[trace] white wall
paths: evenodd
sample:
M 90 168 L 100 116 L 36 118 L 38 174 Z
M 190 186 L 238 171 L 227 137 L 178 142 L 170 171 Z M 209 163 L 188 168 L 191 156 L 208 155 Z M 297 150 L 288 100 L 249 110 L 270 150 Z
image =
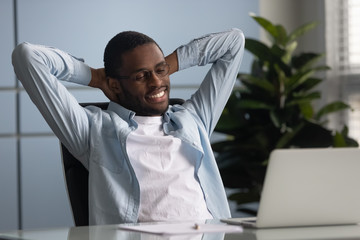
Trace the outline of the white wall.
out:
M 284 26 L 289 33 L 302 25 L 314 21 L 318 21 L 318 26 L 301 37 L 299 39 L 298 47 L 296 52 L 313 52 L 322 53 L 326 51 L 325 26 L 325 0 L 259 0 L 259 12 L 261 16 L 266 18 L 275 24 L 280 24 Z M 320 91 L 322 91 L 322 98 L 315 102 L 315 108 L 322 106 L 328 101 L 328 82 L 324 81 L 319 87 Z M 260 38 L 265 41 L 268 41 L 268 36 L 262 29 L 260 32 Z M 324 78 L 326 77 L 325 73 L 320 73 L 319 76 Z M 325 57 L 321 63 L 325 64 Z
M 73 224 L 63 179 L 58 140 L 54 137 L 46 124 L 21 87 L 17 87 L 10 61 L 10 54 L 15 45 L 14 33 L 17 33 L 17 43 L 25 41 L 41 44 L 56 46 L 86 60 L 88 64 L 94 67 L 102 67 L 102 57 L 104 48 L 108 40 L 117 33 L 124 30 L 135 30 L 143 32 L 154 38 L 168 55 L 177 47 L 193 38 L 206 33 L 219 31 L 235 27 L 241 28 L 248 37 L 259 38 L 259 27 L 248 17 L 248 12 L 258 13 L 258 0 L 195 0 L 170 1 L 162 0 L 151 1 L 143 0 L 134 1 L 116 0 L 53 0 L 49 1 L 39 0 L 0 0 L 0 51 L 0 69 L 2 73 L 0 84 L 1 115 L 0 136 L 0 230 L 69 226 Z M 188 97 L 199 84 L 207 68 L 194 68 L 177 74 L 172 79 L 173 88 L 172 97 Z M 101 101 L 106 100 L 102 93 L 96 90 L 68 85 L 69 89 L 79 101 Z M 246 53 L 241 71 L 248 71 L 251 60 L 250 56 Z M 17 175 L 17 163 L 20 168 L 20 175 Z M 17 191 L 18 179 L 20 184 L 19 195 Z M 14 15 L 18 25 L 14 26 Z M 17 10 L 12 8 L 16 2 Z M 18 209 L 18 199 L 20 199 L 20 206 Z
M 315 29 L 310 31 L 300 39 L 298 50 L 301 51 L 308 51 L 325 52 L 325 5 L 324 0 L 259 0 L 259 11 L 261 16 L 266 18 L 276 24 L 280 24 L 284 26 L 289 33 L 296 28 L 306 23 L 313 21 L 317 21 L 319 24 Z M 266 39 L 267 37 L 263 30 L 260 34 L 261 39 Z

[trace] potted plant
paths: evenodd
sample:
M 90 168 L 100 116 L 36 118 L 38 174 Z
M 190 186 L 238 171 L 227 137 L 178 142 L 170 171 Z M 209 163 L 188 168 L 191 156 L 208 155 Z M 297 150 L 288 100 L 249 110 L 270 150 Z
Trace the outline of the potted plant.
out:
M 246 38 L 245 49 L 254 55 L 251 72 L 250 74 L 240 73 L 238 76 L 239 84 L 235 87 L 231 96 L 216 127 L 215 131 L 227 134 L 228 139 L 213 144 L 213 149 L 217 155 L 217 160 L 225 187 L 240 189 L 228 198 L 235 201 L 239 204 L 258 201 L 264 178 L 268 158 L 271 151 L 277 148 L 345 147 L 353 147 L 358 146 L 357 142 L 349 137 L 346 125 L 341 132 L 327 129 L 325 116 L 331 113 L 351 108 L 348 104 L 338 101 L 330 103 L 316 111 L 313 106 L 314 101 L 320 98 L 322 94 L 315 88 L 324 80 L 315 76 L 316 72 L 329 70 L 328 66 L 318 65 L 319 60 L 325 55 L 320 53 L 306 52 L 295 54 L 298 38 L 315 27 L 317 23 L 313 22 L 303 25 L 288 34 L 283 25 L 275 25 L 268 20 L 258 16 L 251 16 L 271 37 L 271 46 L 254 39 Z

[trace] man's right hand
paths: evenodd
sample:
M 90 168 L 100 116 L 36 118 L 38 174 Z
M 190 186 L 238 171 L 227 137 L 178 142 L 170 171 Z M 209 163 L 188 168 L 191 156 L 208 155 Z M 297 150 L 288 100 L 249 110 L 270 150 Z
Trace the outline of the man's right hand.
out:
M 109 86 L 109 82 L 106 76 L 104 68 L 101 68 L 97 69 L 91 68 L 91 80 L 89 84 L 90 87 L 98 88 L 102 90 L 106 97 L 110 99 L 112 101 L 117 102 L 117 97 L 115 93 L 111 90 Z

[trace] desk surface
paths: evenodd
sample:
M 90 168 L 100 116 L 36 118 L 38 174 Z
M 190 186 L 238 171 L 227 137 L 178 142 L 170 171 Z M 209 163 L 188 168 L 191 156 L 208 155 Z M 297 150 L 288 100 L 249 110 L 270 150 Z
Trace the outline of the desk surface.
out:
M 204 240 L 208 239 L 215 240 L 265 240 L 276 239 L 280 240 L 303 239 L 360 239 L 360 225 L 333 226 L 298 228 L 288 228 L 266 229 L 257 230 L 253 229 L 244 229 L 244 231 L 240 233 L 213 233 L 186 235 L 180 235 L 164 236 L 119 230 L 119 225 L 106 225 L 104 226 L 76 227 L 68 228 L 47 229 L 39 230 L 23 230 L 7 232 L 0 232 L 0 236 L 10 240 L 20 239 L 45 240 L 90 240 L 88 239 L 122 240 Z

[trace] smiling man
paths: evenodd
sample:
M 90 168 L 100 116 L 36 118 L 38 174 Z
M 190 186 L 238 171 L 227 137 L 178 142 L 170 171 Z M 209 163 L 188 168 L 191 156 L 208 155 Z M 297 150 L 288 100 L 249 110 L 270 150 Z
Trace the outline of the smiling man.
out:
M 225 32 L 206 35 L 181 46 L 166 57 L 153 39 L 141 33 L 129 31 L 120 33 L 110 40 L 105 49 L 104 58 L 104 68 L 93 69 L 80 60 L 58 49 L 39 45 L 24 43 L 16 47 L 12 56 L 15 73 L 51 128 L 59 139 L 69 150 L 89 171 L 89 224 L 106 224 L 153 221 L 189 220 L 231 217 L 225 192 L 210 144 L 210 137 L 233 88 L 242 58 L 244 46 L 244 36 L 240 30 L 233 29 Z M 182 105 L 169 106 L 170 86 L 169 74 L 194 66 L 202 66 L 207 64 L 213 64 L 197 91 Z M 110 100 L 108 109 L 104 111 L 94 106 L 83 108 L 60 82 L 68 81 L 101 89 Z
M 129 31 L 120 33 L 110 40 L 105 50 L 104 57 L 104 62 L 106 74 L 108 78 L 110 87 L 112 91 L 116 96 L 114 100 L 124 107 L 133 110 L 137 115 L 150 116 L 160 116 L 167 110 L 169 97 L 170 85 L 169 75 L 177 70 L 177 65 L 176 52 L 170 55 L 165 59 L 163 52 L 153 39 L 143 34 Z M 92 79 L 91 85 L 100 86 L 108 83 L 101 77 L 98 79 Z M 98 69 L 101 75 L 102 69 Z

